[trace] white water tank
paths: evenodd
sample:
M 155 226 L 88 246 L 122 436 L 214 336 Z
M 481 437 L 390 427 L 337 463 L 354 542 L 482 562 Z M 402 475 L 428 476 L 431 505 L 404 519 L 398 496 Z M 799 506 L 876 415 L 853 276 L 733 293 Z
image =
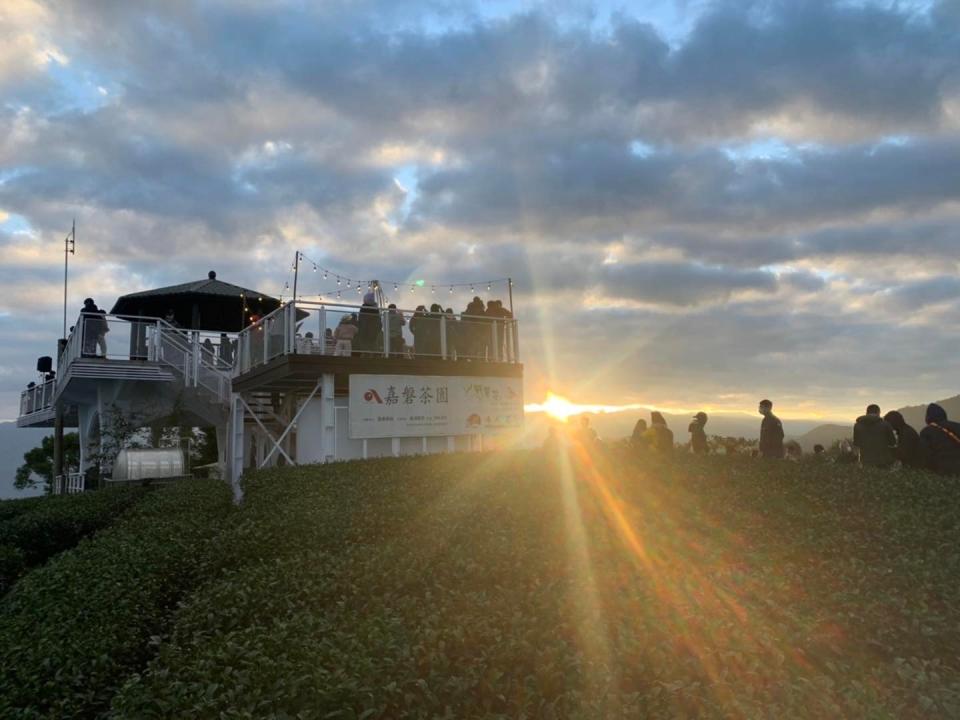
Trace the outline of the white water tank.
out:
M 122 481 L 171 478 L 184 476 L 186 472 L 183 452 L 177 448 L 162 448 L 156 449 L 125 449 L 120 451 L 114 461 L 112 481 Z

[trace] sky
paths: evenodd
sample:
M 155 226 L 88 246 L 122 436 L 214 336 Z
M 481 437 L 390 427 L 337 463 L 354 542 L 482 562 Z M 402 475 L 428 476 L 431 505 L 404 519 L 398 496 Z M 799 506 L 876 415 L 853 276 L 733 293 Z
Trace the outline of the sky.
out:
M 391 0 L 141 2 L 4 0 L 0 7 L 0 340 L 0 418 L 12 418 L 37 356 L 53 353 L 62 322 L 63 238 L 76 218 L 78 254 L 71 258 L 69 312 L 72 320 L 87 295 L 108 309 L 122 293 L 203 278 L 211 268 L 228 281 L 280 295 L 296 249 L 351 278 L 429 279 L 421 293 L 397 304 L 429 302 L 428 285 L 512 277 L 528 401 L 537 403 L 551 390 L 580 403 L 754 412 L 758 398 L 770 397 L 783 417 L 848 418 L 874 400 L 886 409 L 960 393 L 960 3 L 801 0 L 754 2 L 455 2 Z M 331 291 L 316 275 L 301 282 L 305 295 Z M 460 290 L 448 300 L 461 311 L 470 298 Z

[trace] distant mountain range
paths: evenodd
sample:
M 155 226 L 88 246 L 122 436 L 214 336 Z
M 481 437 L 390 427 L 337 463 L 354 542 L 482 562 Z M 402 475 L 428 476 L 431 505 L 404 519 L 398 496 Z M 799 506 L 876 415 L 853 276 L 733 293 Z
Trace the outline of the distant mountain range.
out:
M 0 423 L 0 499 L 18 498 L 41 494 L 41 490 L 30 490 L 20 491 L 15 489 L 13 484 L 17 467 L 23 464 L 23 455 L 29 450 L 39 445 L 45 435 L 49 434 L 50 430 L 30 428 L 18 428 L 14 422 Z
M 853 434 L 853 421 L 848 425 L 826 424 L 815 427 L 803 435 L 796 438 L 805 452 L 811 452 L 815 444 L 820 444 L 828 449 L 836 440 L 851 439 Z M 907 423 L 919 431 L 925 424 L 925 416 L 927 404 L 897 408 L 903 416 Z M 960 418 L 960 394 L 949 399 L 934 401 L 944 408 L 949 418 Z

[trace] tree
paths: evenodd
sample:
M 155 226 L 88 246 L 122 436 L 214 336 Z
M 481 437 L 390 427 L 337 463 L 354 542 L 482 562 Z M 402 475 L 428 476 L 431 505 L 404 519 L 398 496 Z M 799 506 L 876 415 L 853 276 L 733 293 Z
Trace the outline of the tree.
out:
M 54 437 L 50 435 L 43 438 L 41 444 L 24 454 L 24 463 L 16 471 L 14 487 L 21 490 L 36 487 L 39 483 L 38 478 L 44 481 L 47 490 L 52 486 L 53 476 Z M 79 468 L 80 459 L 79 436 L 76 432 L 64 434 L 64 472 L 76 472 Z

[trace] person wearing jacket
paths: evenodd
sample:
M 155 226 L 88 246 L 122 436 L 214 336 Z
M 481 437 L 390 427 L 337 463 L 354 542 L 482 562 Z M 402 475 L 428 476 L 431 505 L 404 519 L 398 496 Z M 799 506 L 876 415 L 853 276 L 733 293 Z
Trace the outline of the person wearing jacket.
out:
M 897 445 L 894 451 L 896 459 L 900 461 L 903 466 L 913 468 L 923 468 L 923 461 L 919 434 L 915 429 L 906 423 L 901 413 L 893 410 L 884 415 L 884 420 L 890 425 L 897 437 Z
M 644 439 L 646 447 L 650 450 L 662 455 L 669 455 L 673 452 L 674 437 L 672 432 L 668 427 L 664 417 L 658 410 L 651 413 L 651 425 L 644 433 Z
M 708 419 L 707 413 L 700 411 L 693 418 L 693 422 L 689 425 L 688 430 L 691 436 L 691 449 L 694 454 L 701 455 L 705 455 L 709 452 L 706 434 L 704 428 Z
M 871 404 L 866 409 L 866 414 L 857 418 L 854 429 L 853 445 L 859 449 L 861 464 L 865 466 L 884 468 L 891 466 L 895 460 L 894 448 L 897 440 L 892 427 L 881 417 L 879 405 Z
M 763 417 L 760 434 L 759 451 L 762 457 L 782 459 L 784 455 L 784 447 L 783 443 L 784 433 L 781 421 L 772 412 L 773 403 L 767 399 L 763 399 L 759 405 L 759 412 Z
M 949 421 L 945 410 L 939 404 L 931 403 L 927 408 L 925 418 L 926 426 L 920 431 L 921 451 L 927 467 L 938 474 L 960 476 L 960 423 Z

